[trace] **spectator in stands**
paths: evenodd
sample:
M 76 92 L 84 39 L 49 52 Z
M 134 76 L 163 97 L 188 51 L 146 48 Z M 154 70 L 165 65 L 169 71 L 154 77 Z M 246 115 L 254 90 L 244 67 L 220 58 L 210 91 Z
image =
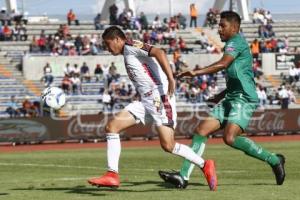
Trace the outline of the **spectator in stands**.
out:
M 32 38 L 29 48 L 30 52 L 36 53 L 35 52 L 39 51 L 38 40 L 37 42 L 36 36 L 32 36 Z
M 287 86 L 287 92 L 289 96 L 289 104 L 292 103 L 296 103 L 296 98 L 293 91 L 292 91 L 290 86 Z
M 176 50 L 177 46 L 177 40 L 174 38 L 170 37 L 169 40 L 169 48 L 168 53 L 170 54 L 174 52 Z
M 19 110 L 18 105 L 15 99 L 15 98 L 14 94 L 12 97 L 11 95 L 11 99 L 10 102 L 7 103 L 7 106 L 6 111 L 10 116 L 10 118 L 16 117 L 20 115 L 20 108 Z
M 280 98 L 281 109 L 288 109 L 289 101 L 289 95 L 287 89 L 286 91 L 285 85 L 282 85 L 278 90 L 279 100 Z
M 267 32 L 267 36 L 268 38 L 273 37 L 275 36 L 275 32 L 273 31 L 273 27 L 271 23 L 268 22 L 265 26 L 265 28 Z
M 257 59 L 259 58 L 254 58 L 253 61 L 253 69 L 254 77 L 257 78 L 259 78 L 262 74 L 263 76 L 263 73 L 261 67 L 261 62 Z
M 43 82 L 44 80 L 44 84 L 47 88 L 48 87 L 52 84 L 53 80 L 52 69 L 49 63 L 46 63 L 46 64 L 43 69 L 44 75 L 42 78 Z
M 195 41 L 196 44 L 200 44 L 201 45 L 201 49 L 206 49 L 209 43 L 207 35 L 206 36 L 205 32 L 202 31 L 200 36 L 199 39 Z
M 206 15 L 206 20 L 205 24 L 212 28 L 213 30 L 214 25 L 218 24 L 217 23 L 217 21 L 218 11 L 215 11 L 211 8 L 210 8 Z
M 193 49 L 192 48 L 188 48 L 185 41 L 184 40 L 181 36 L 179 38 L 178 45 L 180 49 L 180 51 L 187 54 L 191 51 L 192 53 Z
M 260 9 L 255 8 L 253 14 L 253 23 L 257 23 L 262 24 L 264 23 L 264 15 L 258 10 Z
M 178 23 L 179 27 L 177 28 L 181 29 L 185 29 L 187 25 L 186 22 L 187 20 L 185 16 L 181 14 L 183 13 L 179 12 L 177 16 Z
M 94 19 L 94 22 L 95 30 L 102 30 L 103 29 L 103 25 L 101 21 L 101 13 L 98 13 Z
M 220 92 L 218 87 L 215 82 L 211 82 L 211 83 L 208 87 L 208 94 L 209 98 L 212 98 L 216 96 L 214 95 L 216 95 Z
M 266 19 L 268 23 L 273 23 L 274 22 L 272 18 L 271 12 L 270 11 L 267 11 L 266 15 L 265 13 L 265 19 Z
M 67 62 L 64 68 L 64 75 L 70 77 L 71 77 L 72 73 L 74 73 L 74 67 L 73 67 L 68 63 Z
M 81 56 L 81 50 L 83 45 L 82 38 L 79 34 L 78 34 L 75 39 L 74 43 L 76 50 L 79 56 L 80 54 Z
M 111 64 L 109 68 L 109 74 L 111 81 L 109 82 L 114 81 L 118 81 L 119 77 L 120 79 L 120 74 L 118 74 L 117 69 L 117 67 L 116 67 L 114 62 L 111 62 Z
M 21 24 L 19 31 L 20 39 L 22 41 L 27 41 L 28 35 L 27 34 L 27 30 L 25 24 Z
M 22 107 L 20 108 L 20 112 L 22 113 L 24 117 L 32 117 L 37 115 L 33 104 L 29 99 L 29 95 L 28 97 L 27 95 L 22 103 Z
M 2 28 L 2 32 L 4 36 L 4 40 L 7 41 L 11 41 L 12 39 L 13 33 L 11 29 L 10 29 L 8 25 L 4 25 L 3 30 Z
M 98 82 L 98 81 L 103 79 L 103 71 L 101 65 L 102 64 L 97 64 L 95 70 L 94 69 L 94 74 L 96 78 L 96 82 Z
M 179 28 L 179 25 L 178 25 L 176 17 L 170 17 L 169 24 L 169 28 L 174 31 L 176 31 L 174 30 Z
M 79 75 L 73 73 L 71 78 L 70 79 L 70 80 L 72 84 L 72 93 L 75 94 L 81 94 L 82 92 L 81 81 L 79 77 Z
M 41 52 L 44 53 L 46 50 L 46 36 L 42 34 L 41 34 L 39 39 L 37 41 L 39 47 Z
M 117 20 L 118 8 L 115 3 L 109 7 L 110 19 L 110 23 L 108 24 L 113 25 L 117 25 Z
M 81 49 L 81 55 L 90 55 L 91 51 L 90 44 L 90 40 L 86 34 L 82 39 L 82 43 L 83 45 Z
M 259 41 L 255 38 L 250 45 L 251 51 L 253 58 L 257 59 L 259 55 L 260 51 L 259 46 L 260 48 Z
M 141 25 L 141 28 L 144 30 L 148 30 L 148 21 L 146 15 L 145 16 L 144 12 L 141 12 L 140 14 L 139 21 Z
M 162 23 L 161 23 L 159 15 L 156 15 L 156 16 L 153 21 L 152 24 L 152 29 L 155 29 L 160 30 L 162 27 Z
M 259 25 L 258 30 L 258 34 L 260 38 L 268 38 L 268 33 L 266 27 L 263 25 Z
M 74 45 L 70 45 L 69 48 L 68 52 L 68 56 L 77 56 L 78 54 L 76 50 Z
M 109 70 L 110 68 L 108 64 L 104 64 L 102 67 L 103 72 L 103 76 L 104 86 L 106 89 L 109 88 L 110 79 Z
M 299 79 L 298 70 L 294 65 L 292 65 L 289 70 L 289 84 L 293 84 L 291 83 L 296 82 L 296 78 Z
M 2 8 L 0 12 L 0 20 L 2 24 L 2 26 L 7 25 L 11 25 L 11 18 L 9 14 L 6 10 L 6 8 Z
M 262 86 L 257 84 L 256 89 L 257 94 L 259 99 L 259 105 L 261 108 L 265 108 L 264 107 L 267 103 L 267 96 L 265 90 Z
M 180 68 L 181 58 L 181 52 L 179 48 L 176 48 L 173 53 L 173 62 L 175 66 L 175 72 L 182 71 Z
M 271 48 L 272 46 L 272 51 L 270 52 L 278 52 L 277 43 L 277 41 L 273 36 L 270 40 Z
M 90 82 L 91 78 L 89 67 L 87 66 L 86 62 L 84 62 L 80 69 L 80 77 L 81 81 L 86 80 L 88 82 Z
M 195 4 L 193 3 L 191 4 L 190 5 L 190 26 L 191 28 L 194 24 L 194 27 L 197 27 L 197 22 L 198 12 Z
M 78 76 L 82 75 L 81 74 L 81 72 L 79 68 L 78 69 L 78 64 L 74 64 L 74 66 L 72 70 L 72 73 Z
M 67 15 L 68 26 L 69 25 L 70 26 L 72 22 L 75 22 L 76 25 L 79 25 L 79 20 L 77 19 L 75 14 L 72 9 L 70 9 Z
M 103 108 L 104 112 L 106 112 L 113 109 L 112 108 L 111 105 L 110 107 L 112 100 L 112 99 L 111 95 L 110 95 L 108 90 L 106 89 L 102 95 L 102 102 L 104 107 Z
M 70 78 L 69 75 L 65 74 L 64 78 L 62 80 L 62 87 L 63 91 L 67 94 L 69 94 L 71 89 L 72 83 Z

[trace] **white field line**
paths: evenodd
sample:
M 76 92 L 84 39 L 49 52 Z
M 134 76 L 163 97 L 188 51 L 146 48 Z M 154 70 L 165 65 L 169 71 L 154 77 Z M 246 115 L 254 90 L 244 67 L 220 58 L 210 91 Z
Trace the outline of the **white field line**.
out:
M 0 161 L 0 166 L 8 166 L 33 167 L 42 167 L 47 168 L 51 167 L 56 168 L 64 168 L 83 169 L 89 169 L 104 170 L 107 168 L 88 166 L 74 166 L 68 165 L 50 164 L 46 164 L 28 163 L 1 163 Z M 225 174 L 231 174 L 244 173 L 248 172 L 245 170 L 217 170 L 218 173 Z M 142 168 L 144 169 L 135 168 L 131 168 L 127 170 L 134 171 L 156 171 L 156 169 Z M 122 169 L 122 171 L 126 171 L 126 169 Z

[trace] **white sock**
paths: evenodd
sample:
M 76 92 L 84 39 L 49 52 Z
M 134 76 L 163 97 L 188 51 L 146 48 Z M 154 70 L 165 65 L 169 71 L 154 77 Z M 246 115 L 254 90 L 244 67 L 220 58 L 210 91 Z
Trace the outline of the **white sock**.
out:
M 182 157 L 186 159 L 195 164 L 201 168 L 203 168 L 204 164 L 204 159 L 195 153 L 189 146 L 182 144 L 176 143 L 174 148 L 172 152 L 174 154 Z
M 110 133 L 106 135 L 107 143 L 107 158 L 108 170 L 111 171 L 118 173 L 118 169 L 119 159 L 121 151 L 121 146 L 119 134 L 114 133 Z

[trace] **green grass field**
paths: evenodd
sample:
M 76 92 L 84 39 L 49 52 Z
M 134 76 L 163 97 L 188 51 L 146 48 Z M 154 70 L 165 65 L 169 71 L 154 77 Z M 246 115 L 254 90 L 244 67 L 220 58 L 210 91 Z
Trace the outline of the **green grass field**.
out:
M 299 157 L 300 151 L 300 142 L 284 142 L 280 143 L 263 143 L 263 146 L 272 151 L 284 153 L 287 159 L 286 168 L 287 176 L 284 185 L 280 186 L 275 185 L 275 180 L 270 167 L 264 163 L 251 158 L 222 144 L 218 145 L 208 145 L 204 157 L 216 160 L 219 183 L 218 192 L 210 192 L 200 169 L 195 169 L 188 188 L 184 190 L 176 189 L 162 182 L 156 172 L 160 169 L 178 169 L 181 164 L 181 159 L 163 152 L 160 148 L 123 148 L 120 167 L 122 186 L 118 189 L 98 188 L 88 185 L 86 181 L 88 178 L 100 175 L 105 171 L 106 161 L 106 149 L 90 149 L 58 151 L 27 152 L 21 153 L 0 153 L 0 199 L 11 200 L 59 200 L 82 199 L 86 200 L 99 199 L 103 200 L 108 199 L 132 200 L 183 199 L 191 199 L 208 200 L 212 199 L 233 200 L 295 200 L 300 199 L 300 169 L 300 161 Z

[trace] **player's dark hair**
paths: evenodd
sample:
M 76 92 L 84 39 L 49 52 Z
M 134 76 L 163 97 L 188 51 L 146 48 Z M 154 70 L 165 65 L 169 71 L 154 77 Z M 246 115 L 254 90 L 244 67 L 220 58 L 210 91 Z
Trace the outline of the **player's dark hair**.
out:
M 106 29 L 105 30 L 102 35 L 102 39 L 105 40 L 109 39 L 113 39 L 117 37 L 122 38 L 120 39 L 126 40 L 126 35 L 124 33 L 119 27 L 115 26 L 112 26 Z
M 241 23 L 241 19 L 239 15 L 235 12 L 231 11 L 223 11 L 222 13 L 221 11 L 220 17 L 225 19 L 230 22 L 234 22 L 238 24 L 239 26 Z

